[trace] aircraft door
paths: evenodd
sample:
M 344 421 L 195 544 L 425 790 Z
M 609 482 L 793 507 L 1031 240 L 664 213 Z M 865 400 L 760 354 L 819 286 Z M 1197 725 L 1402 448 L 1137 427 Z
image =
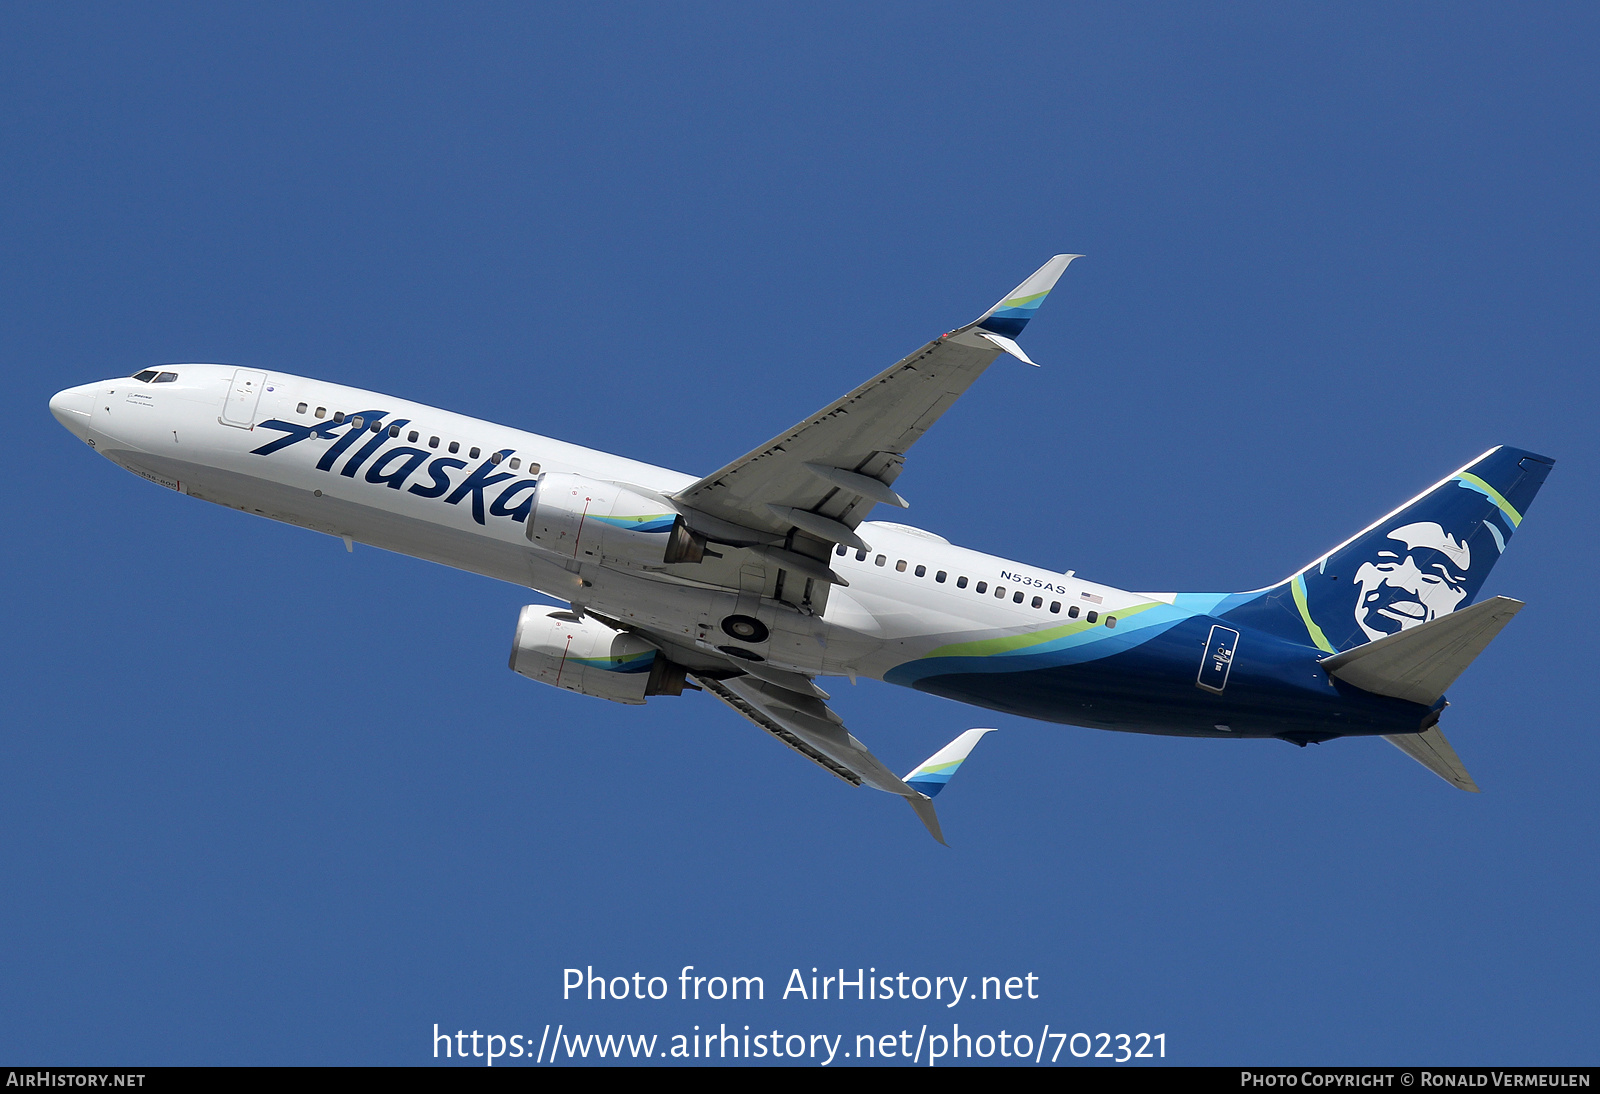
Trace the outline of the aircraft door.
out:
M 235 371 L 223 409 L 222 420 L 226 424 L 248 429 L 253 426 L 258 403 L 266 382 L 266 373 L 240 368 Z

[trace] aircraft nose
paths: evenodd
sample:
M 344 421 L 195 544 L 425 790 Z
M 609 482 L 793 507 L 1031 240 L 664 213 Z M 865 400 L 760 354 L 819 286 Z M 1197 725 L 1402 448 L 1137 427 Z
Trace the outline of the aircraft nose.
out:
M 69 431 L 80 439 L 87 439 L 94 402 L 90 384 L 66 389 L 57 393 L 50 399 L 49 406 L 54 417 Z

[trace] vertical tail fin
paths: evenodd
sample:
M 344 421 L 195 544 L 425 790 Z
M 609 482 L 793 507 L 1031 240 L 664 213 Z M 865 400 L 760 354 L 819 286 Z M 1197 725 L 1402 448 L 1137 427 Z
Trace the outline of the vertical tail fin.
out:
M 1279 584 L 1259 592 L 1233 597 L 1222 617 L 1337 653 L 1425 623 L 1472 603 L 1554 464 L 1551 459 L 1504 446 L 1492 449 Z

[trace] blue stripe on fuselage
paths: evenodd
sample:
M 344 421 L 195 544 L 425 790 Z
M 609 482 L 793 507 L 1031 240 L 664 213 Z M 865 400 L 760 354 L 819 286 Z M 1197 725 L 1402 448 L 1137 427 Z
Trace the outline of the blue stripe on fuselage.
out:
M 1374 695 L 1330 678 L 1317 663 L 1322 651 L 1245 628 L 1240 636 L 1224 693 L 1218 694 L 1197 687 L 1195 681 L 1215 617 L 1193 616 L 1169 626 L 1145 629 L 1138 642 L 1092 660 L 1067 659 L 1059 655 L 924 659 L 894 668 L 883 678 L 926 692 L 1023 717 L 1098 728 L 1170 735 L 1264 737 L 1301 734 L 1318 737 L 1416 732 L 1428 708 L 1401 700 Z

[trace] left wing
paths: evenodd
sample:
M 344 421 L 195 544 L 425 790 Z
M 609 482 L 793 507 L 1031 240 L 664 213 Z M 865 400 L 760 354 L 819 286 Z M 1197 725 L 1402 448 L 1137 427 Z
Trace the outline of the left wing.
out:
M 784 537 L 796 530 L 823 541 L 867 549 L 855 530 L 876 502 L 905 507 L 907 503 L 889 487 L 901 471 L 905 453 L 1003 351 L 1032 364 L 1014 340 L 1076 255 L 1057 255 L 976 321 L 932 341 L 840 399 L 746 455 L 678 492 L 673 499 L 692 510 L 734 525 Z
M 803 695 L 785 686 L 748 676 L 719 680 L 697 675 L 696 682 L 751 722 L 854 787 L 864 784 L 905 798 L 936 840 L 946 844 L 930 798 L 941 790 L 983 735 L 993 730 L 968 730 L 927 760 L 902 781 L 845 728 L 841 718 L 814 694 Z

